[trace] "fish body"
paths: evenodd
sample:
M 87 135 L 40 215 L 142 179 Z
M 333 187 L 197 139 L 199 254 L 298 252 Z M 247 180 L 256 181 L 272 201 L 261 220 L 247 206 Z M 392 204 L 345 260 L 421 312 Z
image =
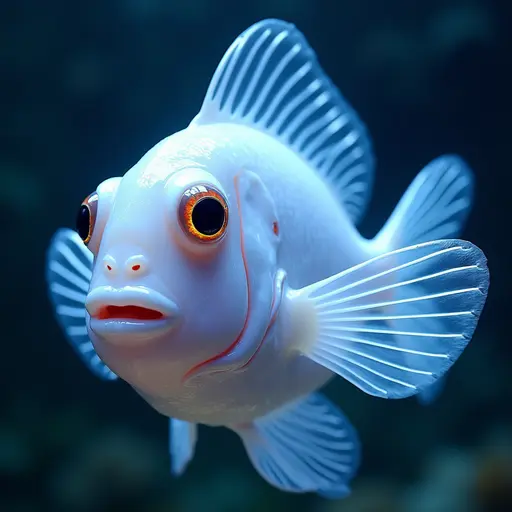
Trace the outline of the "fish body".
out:
M 289 286 L 298 288 L 323 279 L 369 258 L 369 246 L 353 226 L 339 202 L 319 176 L 288 148 L 267 135 L 250 128 L 223 124 L 191 127 L 168 138 L 152 153 L 127 173 L 119 186 L 114 213 L 121 220 L 123 226 L 111 225 L 116 238 L 111 241 L 108 232 L 104 234 L 105 248 L 123 238 L 137 240 L 137 247 L 127 249 L 127 254 L 143 253 L 148 256 L 155 245 L 153 238 L 167 239 L 165 231 L 160 233 L 147 226 L 164 226 L 163 218 L 168 213 L 164 203 L 161 208 L 153 206 L 158 218 L 148 220 L 147 204 L 157 205 L 162 202 L 163 190 L 170 176 L 191 169 L 206 169 L 223 184 L 229 198 L 236 202 L 235 179 L 242 169 L 254 172 L 261 180 L 274 202 L 281 235 L 275 263 L 276 268 L 286 269 L 286 281 Z M 183 387 L 181 380 L 187 370 L 213 354 L 214 350 L 210 343 L 207 353 L 177 359 L 173 344 L 189 343 L 172 337 L 164 342 L 169 348 L 168 360 L 158 351 L 156 358 L 125 355 L 125 347 L 106 343 L 90 332 L 100 356 L 120 376 L 129 382 L 161 413 L 195 422 L 217 425 L 250 421 L 322 385 L 333 375 L 331 371 L 297 354 L 293 357 L 287 354 L 286 343 L 292 343 L 284 333 L 283 314 L 247 370 L 239 373 L 223 372 L 218 375 L 200 375 L 189 385 Z M 222 319 L 234 306 L 228 307 L 228 301 L 244 304 L 246 289 L 240 295 L 229 299 L 216 297 L 221 304 L 214 316 Z M 242 327 L 240 321 L 217 348 L 219 354 Z M 99 272 L 90 287 L 109 285 L 110 278 Z M 173 255 L 169 254 L 166 258 L 170 270 L 177 267 L 172 264 Z M 141 279 L 143 283 L 154 289 L 160 286 Z M 140 182 L 151 183 L 151 188 L 141 187 Z M 165 247 L 155 249 L 164 253 Z
M 170 448 L 173 474 L 181 474 L 194 455 L 198 424 L 228 427 L 239 435 L 255 468 L 271 484 L 288 492 L 317 492 L 330 499 L 346 496 L 360 461 L 358 435 L 342 412 L 317 390 L 338 374 L 368 394 L 385 398 L 403 398 L 432 390 L 470 341 L 486 299 L 489 277 L 483 252 L 470 243 L 452 238 L 461 230 L 472 202 L 473 174 L 458 156 L 436 158 L 419 173 L 378 235 L 372 241 L 363 238 L 355 227 L 368 205 L 374 165 L 369 138 L 361 121 L 323 72 L 306 40 L 292 25 L 276 20 L 265 20 L 250 27 L 234 41 L 219 64 L 199 113 L 187 128 L 161 141 L 122 177 L 105 180 L 80 206 L 76 232 L 60 229 L 49 246 L 47 278 L 58 321 L 83 361 L 101 378 L 125 380 L 159 412 L 170 418 Z

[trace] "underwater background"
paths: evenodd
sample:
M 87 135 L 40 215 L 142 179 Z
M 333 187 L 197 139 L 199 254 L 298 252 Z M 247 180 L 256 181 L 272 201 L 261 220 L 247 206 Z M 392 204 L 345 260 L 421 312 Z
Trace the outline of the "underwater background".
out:
M 0 512 L 73 511 L 163 512 L 297 510 L 325 512 L 512 512 L 512 346 L 510 312 L 512 93 L 512 5 L 509 1 L 461 0 L 251 0 L 90 0 L 86 2 L 3 0 L 0 4 L 0 178 L 1 257 L 2 282 L 0 382 Z M 326 388 L 329 396 L 339 404 L 358 430 L 363 444 L 363 462 L 349 499 L 331 502 L 312 495 L 290 495 L 271 488 L 254 471 L 237 436 L 224 429 L 200 428 L 196 456 L 181 479 L 170 478 L 167 423 L 124 382 L 101 382 L 82 364 L 60 332 L 50 309 L 44 278 L 45 249 L 58 226 L 73 227 L 78 204 L 105 178 L 124 174 L 158 140 L 186 126 L 199 109 L 213 70 L 232 40 L 255 21 L 275 16 L 296 24 L 313 47 L 323 68 L 363 119 L 371 135 L 377 160 L 376 179 L 371 205 L 360 227 L 365 236 L 373 236 L 385 221 L 410 182 L 427 162 L 444 153 L 459 153 L 473 168 L 477 180 L 475 205 L 463 236 L 483 249 L 489 261 L 491 284 L 489 297 L 473 340 L 450 372 L 439 399 L 424 407 L 414 398 L 394 401 L 372 398 L 338 377 Z

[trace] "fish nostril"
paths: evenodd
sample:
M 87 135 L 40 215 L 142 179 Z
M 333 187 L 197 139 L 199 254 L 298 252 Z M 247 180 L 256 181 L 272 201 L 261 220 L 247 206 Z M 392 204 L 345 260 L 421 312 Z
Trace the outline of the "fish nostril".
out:
M 115 259 L 111 256 L 108 255 L 104 257 L 103 262 L 104 269 L 106 273 L 111 275 L 116 273 L 117 265 Z
M 141 255 L 137 255 L 129 258 L 126 262 L 126 270 L 129 275 L 138 276 L 146 273 L 148 266 L 146 259 Z

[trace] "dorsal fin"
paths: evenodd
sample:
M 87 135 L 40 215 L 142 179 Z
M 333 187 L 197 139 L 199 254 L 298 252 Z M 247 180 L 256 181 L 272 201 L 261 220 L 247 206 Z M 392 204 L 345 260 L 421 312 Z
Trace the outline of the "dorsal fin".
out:
M 303 35 L 291 24 L 279 20 L 269 19 L 258 22 L 239 35 L 224 55 L 213 76 L 200 111 L 191 124 L 203 125 L 226 122 L 250 126 L 275 137 L 293 150 L 330 182 L 353 222 L 357 223 L 364 212 L 369 200 L 373 181 L 374 165 L 370 139 L 362 122 L 321 68 L 313 51 Z

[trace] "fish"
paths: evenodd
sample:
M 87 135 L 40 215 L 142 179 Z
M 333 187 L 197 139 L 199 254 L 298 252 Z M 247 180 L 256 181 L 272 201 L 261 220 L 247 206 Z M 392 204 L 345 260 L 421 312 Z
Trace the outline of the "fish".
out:
M 369 132 L 356 112 L 327 76 L 304 35 L 292 23 L 268 18 L 250 26 L 233 41 L 215 69 L 199 111 L 189 125 L 158 142 L 124 175 L 107 178 L 79 205 L 75 228 L 58 228 L 50 241 L 46 257 L 47 290 L 57 322 L 81 361 L 98 377 L 107 381 L 124 381 L 155 410 L 169 420 L 170 473 L 181 476 L 195 456 L 199 425 L 226 428 L 238 435 L 256 472 L 273 487 L 291 493 L 315 493 L 327 499 L 348 497 L 362 460 L 362 444 L 356 429 L 344 412 L 321 389 L 337 376 L 374 398 L 401 399 L 417 395 L 436 385 L 459 358 L 473 336 L 488 295 L 489 271 L 483 250 L 457 237 L 469 213 L 474 186 L 473 172 L 459 155 L 443 155 L 428 163 L 414 179 L 378 234 L 366 239 L 357 229 L 370 200 L 376 167 Z

